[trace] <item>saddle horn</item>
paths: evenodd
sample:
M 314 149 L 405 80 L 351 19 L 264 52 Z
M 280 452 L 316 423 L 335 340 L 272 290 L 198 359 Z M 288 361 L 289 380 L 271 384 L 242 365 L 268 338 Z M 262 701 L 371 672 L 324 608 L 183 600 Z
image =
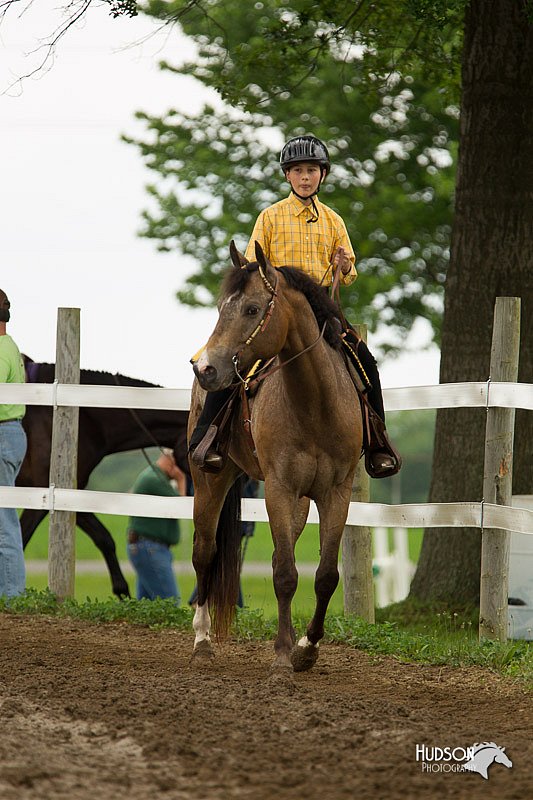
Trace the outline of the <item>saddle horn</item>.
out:
M 235 267 L 239 269 L 243 268 L 249 263 L 245 256 L 240 253 L 235 244 L 234 240 L 231 240 L 230 245 L 230 254 L 232 262 Z

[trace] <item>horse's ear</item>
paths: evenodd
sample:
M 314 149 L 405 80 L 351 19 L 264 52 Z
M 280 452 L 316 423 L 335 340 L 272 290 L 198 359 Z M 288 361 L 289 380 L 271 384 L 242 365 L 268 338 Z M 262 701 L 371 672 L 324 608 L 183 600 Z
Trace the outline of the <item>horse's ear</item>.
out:
M 270 263 L 265 255 L 261 245 L 258 241 L 255 241 L 255 249 L 256 259 L 263 269 L 266 270 Z
M 256 259 L 259 265 L 260 269 L 264 274 L 266 276 L 270 275 L 270 280 L 275 282 L 275 278 L 273 276 L 273 272 L 276 273 L 274 268 L 265 254 L 261 245 L 258 241 L 255 241 L 255 249 Z
M 236 268 L 242 268 L 246 266 L 249 262 L 238 250 L 233 239 L 230 243 L 230 254 L 232 262 Z

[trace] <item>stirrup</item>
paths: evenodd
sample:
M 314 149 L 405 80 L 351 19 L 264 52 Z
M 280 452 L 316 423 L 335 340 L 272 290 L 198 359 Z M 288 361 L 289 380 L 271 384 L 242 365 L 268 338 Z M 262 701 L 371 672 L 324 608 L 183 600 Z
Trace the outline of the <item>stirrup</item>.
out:
M 199 469 L 205 472 L 214 473 L 219 473 L 223 468 L 225 464 L 225 460 L 222 454 L 217 451 L 215 439 L 218 433 L 218 427 L 215 425 L 210 425 L 205 435 L 196 447 L 190 451 L 191 459 L 192 463 Z
M 378 449 L 370 451 L 366 450 L 365 457 L 365 467 L 368 474 L 375 478 L 389 477 L 397 473 L 399 469 L 396 458 L 390 454 L 385 450 Z
M 390 477 L 398 473 L 402 465 L 402 460 L 400 455 L 392 443 L 384 426 L 378 434 L 371 425 L 371 441 L 365 450 L 365 468 L 368 474 L 374 478 L 379 478 Z M 381 465 L 373 463 L 378 453 L 391 463 Z

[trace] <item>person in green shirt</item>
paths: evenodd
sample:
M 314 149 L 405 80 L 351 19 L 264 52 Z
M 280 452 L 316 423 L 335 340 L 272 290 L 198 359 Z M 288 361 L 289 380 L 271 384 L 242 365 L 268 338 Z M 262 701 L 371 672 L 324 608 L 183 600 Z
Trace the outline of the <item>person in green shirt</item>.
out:
M 172 559 L 171 547 L 177 544 L 181 536 L 178 519 L 139 517 L 133 516 L 129 518 L 127 552 L 137 577 L 136 599 L 175 598 L 180 603 L 180 593 L 172 567 Z M 165 448 L 155 463 L 141 472 L 137 478 L 132 489 L 133 493 L 173 497 L 185 494 L 185 475 L 176 464 L 172 450 Z M 174 480 L 180 490 L 174 488 Z
M 15 508 L 0 508 L 0 594 L 9 597 L 20 595 L 25 591 L 25 569 L 20 522 Z M 25 456 L 27 447 L 26 435 L 21 423 L 22 418 L 25 413 L 25 405 L 5 403 L 0 405 L 0 486 L 13 486 Z M 5 292 L 0 289 L 0 383 L 25 383 L 24 365 L 18 348 L 14 341 L 6 332 L 6 325 L 10 318 L 10 303 Z

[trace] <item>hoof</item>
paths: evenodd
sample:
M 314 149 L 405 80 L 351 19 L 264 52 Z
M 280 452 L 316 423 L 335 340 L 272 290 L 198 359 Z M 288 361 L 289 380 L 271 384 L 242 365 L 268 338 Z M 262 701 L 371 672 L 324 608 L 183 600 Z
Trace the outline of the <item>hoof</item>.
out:
M 288 691 L 292 694 L 296 688 L 293 678 L 294 673 L 293 668 L 287 655 L 278 655 L 272 664 L 270 669 L 270 673 L 267 681 L 270 688 L 274 690 L 280 690 L 284 692 Z
M 288 671 L 292 671 L 292 667 L 291 662 L 287 654 L 278 654 L 275 659 L 271 665 L 270 670 L 271 674 L 280 673 Z
M 313 644 L 304 636 L 292 650 L 291 653 L 291 662 L 295 672 L 301 672 L 311 669 L 318 659 L 319 651 L 318 645 Z
M 191 663 L 196 666 L 209 666 L 213 664 L 215 658 L 215 654 L 212 646 L 209 640 L 205 639 L 195 645 L 191 658 Z

